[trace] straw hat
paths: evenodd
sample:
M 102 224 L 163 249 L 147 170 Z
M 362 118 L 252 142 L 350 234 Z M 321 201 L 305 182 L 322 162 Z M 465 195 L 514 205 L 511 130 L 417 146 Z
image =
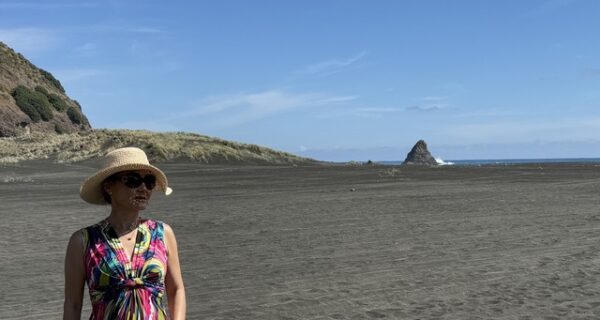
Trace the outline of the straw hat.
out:
M 118 172 L 134 170 L 150 170 L 156 177 L 156 181 L 157 187 L 163 190 L 166 196 L 172 193 L 172 189 L 168 187 L 168 181 L 165 175 L 161 170 L 154 166 L 150 165 L 146 155 L 143 150 L 133 147 L 127 147 L 114 150 L 105 155 L 99 171 L 86 179 L 82 184 L 80 190 L 80 197 L 88 203 L 101 205 L 106 203 L 103 196 L 102 189 L 102 183 L 105 179 Z

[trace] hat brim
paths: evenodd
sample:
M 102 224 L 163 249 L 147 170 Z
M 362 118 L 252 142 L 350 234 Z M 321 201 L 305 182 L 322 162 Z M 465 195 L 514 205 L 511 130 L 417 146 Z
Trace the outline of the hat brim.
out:
M 147 164 L 122 164 L 124 165 L 115 166 L 101 170 L 84 180 L 80 188 L 80 196 L 85 201 L 92 204 L 102 205 L 107 204 L 104 198 L 102 190 L 102 182 L 107 178 L 116 173 L 124 171 L 141 170 L 149 170 L 155 175 L 157 180 L 156 183 L 159 188 L 163 191 L 166 196 L 172 193 L 172 189 L 168 187 L 168 181 L 165 174 L 155 166 Z

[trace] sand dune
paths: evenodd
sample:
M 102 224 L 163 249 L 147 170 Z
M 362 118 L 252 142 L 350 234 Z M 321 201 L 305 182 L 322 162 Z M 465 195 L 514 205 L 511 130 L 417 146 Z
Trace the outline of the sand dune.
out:
M 178 238 L 191 319 L 600 319 L 600 168 L 592 165 L 408 168 L 323 166 L 305 167 L 230 167 L 172 163 L 163 165 L 175 191 L 171 197 L 157 196 L 145 215 L 163 220 L 172 225 Z M 53 164 L 45 161 L 0 166 L 2 229 L 0 236 L 0 284 L 0 319 L 59 319 L 62 311 L 62 263 L 67 240 L 72 231 L 103 219 L 108 208 L 89 206 L 78 198 L 79 182 L 93 171 L 91 164 Z M 86 293 L 83 319 L 89 316 L 89 301 Z

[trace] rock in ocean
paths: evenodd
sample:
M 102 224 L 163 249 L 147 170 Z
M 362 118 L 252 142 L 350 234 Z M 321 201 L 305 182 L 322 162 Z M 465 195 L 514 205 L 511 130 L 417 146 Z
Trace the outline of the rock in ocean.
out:
M 414 146 L 408 154 L 403 164 L 406 165 L 428 165 L 432 166 L 439 165 L 435 159 L 431 154 L 428 149 L 426 142 L 423 140 L 419 140 Z

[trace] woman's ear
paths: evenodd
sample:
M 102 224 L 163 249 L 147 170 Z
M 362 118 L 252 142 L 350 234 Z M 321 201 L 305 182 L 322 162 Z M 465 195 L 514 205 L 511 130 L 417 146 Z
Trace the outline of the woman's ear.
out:
M 113 182 L 111 181 L 106 181 L 101 184 L 102 189 L 102 195 L 106 203 L 111 204 L 112 204 L 112 190 Z
M 108 181 L 104 181 L 106 182 L 103 182 L 102 187 L 104 192 L 109 195 L 112 195 L 112 190 L 113 183 Z

